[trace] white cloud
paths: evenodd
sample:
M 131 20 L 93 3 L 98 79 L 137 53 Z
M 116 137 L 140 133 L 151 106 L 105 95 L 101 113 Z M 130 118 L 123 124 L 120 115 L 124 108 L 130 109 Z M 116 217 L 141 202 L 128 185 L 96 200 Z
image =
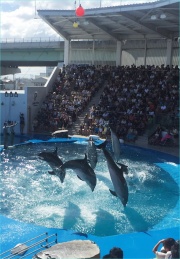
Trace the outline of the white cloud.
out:
M 1 12 L 1 39 L 9 38 L 11 39 L 39 37 L 58 37 L 57 33 L 51 28 L 41 19 L 34 19 L 35 17 L 35 9 L 33 8 L 32 1 L 31 2 L 30 0 L 31 4 L 24 5 L 24 0 L 23 2 L 22 0 L 23 4 L 19 6 L 14 10 L 10 12 L 4 11 Z
M 12 40 L 17 42 L 22 41 L 23 37 L 25 40 L 34 38 L 38 41 L 41 38 L 62 38 L 56 32 L 37 15 L 37 10 L 47 9 L 50 10 L 71 10 L 75 9 L 75 0 L 0 0 L 1 4 L 1 20 L 0 24 L 1 28 L 1 41 L 8 39 L 8 41 Z M 92 8 L 104 7 L 111 6 L 115 6 L 123 4 L 140 3 L 147 2 L 147 0 L 84 0 L 76 0 L 76 7 L 78 7 L 80 2 L 85 9 Z M 37 68 L 27 67 L 22 69 L 22 74 L 18 74 L 18 77 L 21 77 L 29 75 L 28 77 L 31 77 L 31 74 L 38 74 L 45 71 L 45 68 Z M 148 0 L 148 2 L 152 2 L 154 0 Z
M 46 9 L 52 10 L 65 9 L 75 9 L 75 0 L 1 0 L 1 38 L 20 38 L 43 37 L 59 37 L 59 35 L 48 25 L 44 22 L 41 18 L 37 17 L 39 19 L 34 19 L 37 15 L 37 10 Z M 148 0 L 116 0 L 112 1 L 110 0 L 76 0 L 76 8 L 80 3 L 85 9 L 90 8 L 97 8 L 101 5 L 103 7 L 110 6 L 114 6 L 118 5 L 132 3 L 145 2 Z M 149 0 L 149 2 L 153 0 Z

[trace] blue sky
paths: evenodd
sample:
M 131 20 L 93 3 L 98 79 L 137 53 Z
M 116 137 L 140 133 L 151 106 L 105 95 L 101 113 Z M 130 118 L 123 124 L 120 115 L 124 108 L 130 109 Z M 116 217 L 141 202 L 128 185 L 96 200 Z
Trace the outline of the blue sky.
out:
M 37 15 L 37 9 L 46 9 L 50 10 L 54 9 L 56 10 L 60 9 L 69 10 L 73 10 L 75 7 L 75 0 L 0 0 L 0 9 L 1 13 L 0 20 L 1 18 L 0 25 L 1 26 L 0 37 L 1 41 L 21 41 L 24 39 L 30 40 L 32 38 L 36 38 L 37 42 L 41 37 L 41 39 L 46 38 L 58 39 L 60 36 L 47 24 L 41 19 Z M 115 6 L 124 4 L 152 2 L 154 0 L 76 0 L 76 7 L 80 3 L 85 9 L 92 8 L 104 7 L 111 6 Z M 23 68 L 24 74 L 35 74 L 33 68 Z M 44 72 L 45 70 L 44 68 L 39 70 L 40 72 Z
M 1 14 L 1 39 L 11 38 L 16 39 L 20 38 L 39 37 L 59 37 L 55 31 L 41 19 L 33 19 L 38 16 L 36 10 L 41 9 L 75 9 L 75 0 L 0 0 Z M 102 6 L 102 7 L 133 3 L 143 3 L 148 1 L 146 0 L 76 0 L 76 7 L 80 3 L 85 9 L 90 8 Z M 154 0 L 148 0 L 149 3 Z

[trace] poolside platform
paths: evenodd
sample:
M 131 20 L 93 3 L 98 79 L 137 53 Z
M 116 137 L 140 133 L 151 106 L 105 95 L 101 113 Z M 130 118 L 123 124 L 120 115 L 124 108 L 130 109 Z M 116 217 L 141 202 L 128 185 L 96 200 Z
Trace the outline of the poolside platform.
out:
M 172 237 L 178 240 L 180 237 L 179 227 L 171 227 L 169 228 L 156 230 L 152 229 L 145 232 L 136 232 L 125 234 L 118 233 L 118 235 L 110 236 L 101 236 L 103 237 L 72 231 L 74 230 L 49 228 L 29 223 L 22 222 L 0 215 L 1 235 L 0 258 L 12 258 L 11 249 L 18 244 L 25 244 L 29 240 L 33 240 L 36 236 L 40 236 L 44 233 L 48 233 L 48 236 L 56 236 L 56 240 L 52 243 L 46 243 L 47 238 L 45 238 L 45 243 L 42 245 L 38 245 L 36 252 L 32 243 L 28 245 L 28 249 L 24 255 L 20 258 L 30 258 L 40 253 L 44 253 L 51 251 L 52 255 L 59 245 L 65 242 L 78 241 L 89 241 L 94 243 L 100 248 L 100 254 L 98 258 L 102 258 L 106 254 L 108 254 L 110 249 L 115 246 L 123 248 L 124 258 L 144 258 L 151 259 L 155 257 L 152 251 L 153 246 L 161 239 L 164 238 Z M 145 149 L 149 149 L 175 156 L 177 161 L 179 154 L 179 146 L 171 147 L 151 146 L 145 141 L 143 142 L 141 138 L 135 143 L 126 143 L 128 145 Z M 179 221 L 179 219 L 174 219 L 171 214 L 169 220 L 173 225 L 173 220 Z M 161 166 L 165 170 L 169 170 L 166 164 L 162 163 Z M 177 183 L 178 173 L 178 168 L 174 173 Z M 68 258 L 69 250 L 68 253 L 60 258 Z M 78 138 L 84 139 L 84 136 L 77 135 Z M 4 253 L 8 250 L 8 255 Z M 18 256 L 13 258 L 19 258 Z
M 124 258 L 145 258 L 150 259 L 154 258 L 154 254 L 152 253 L 152 249 L 154 246 L 160 239 L 170 237 L 174 237 L 175 239 L 179 239 L 179 227 L 159 230 L 153 230 L 146 232 L 136 232 L 128 234 L 109 236 L 100 237 L 91 235 L 89 234 L 87 235 L 69 230 L 63 229 L 58 229 L 48 228 L 44 227 L 17 221 L 0 215 L 1 229 L 1 253 L 5 251 L 9 251 L 9 256 L 12 256 L 11 252 L 10 252 L 13 247 L 20 243 L 24 243 L 29 240 L 34 238 L 37 236 L 42 235 L 42 233 L 46 233 L 50 236 L 57 233 L 57 244 L 61 244 L 65 242 L 68 242 L 76 240 L 89 240 L 95 243 L 99 247 L 100 251 L 100 258 L 109 253 L 109 251 L 112 247 L 116 246 L 123 248 Z M 33 258 L 33 256 L 41 251 L 46 251 L 48 247 L 39 246 L 39 251 L 35 251 L 31 244 L 29 249 L 23 257 L 28 259 Z M 51 251 L 53 251 L 54 242 L 52 246 Z M 0 257 L 3 258 L 8 255 L 7 254 Z

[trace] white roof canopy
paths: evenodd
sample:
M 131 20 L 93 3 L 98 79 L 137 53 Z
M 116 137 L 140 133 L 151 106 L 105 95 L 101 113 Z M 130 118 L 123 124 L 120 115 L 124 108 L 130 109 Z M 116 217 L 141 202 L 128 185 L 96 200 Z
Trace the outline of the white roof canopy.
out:
M 167 38 L 171 39 L 179 37 L 179 0 L 167 0 L 163 1 L 157 1 L 152 3 L 124 5 L 119 6 L 95 8 L 85 10 L 85 14 L 82 18 L 75 15 L 75 10 L 37 10 L 39 16 L 56 31 L 59 35 L 68 40 L 86 40 L 90 39 L 99 40 L 129 40 L 152 39 Z M 78 22 L 78 27 L 74 29 L 73 24 L 74 22 Z

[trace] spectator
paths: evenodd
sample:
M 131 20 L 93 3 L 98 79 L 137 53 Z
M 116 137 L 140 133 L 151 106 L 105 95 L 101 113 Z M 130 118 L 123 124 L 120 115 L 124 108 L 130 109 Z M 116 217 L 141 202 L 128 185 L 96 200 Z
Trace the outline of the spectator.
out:
M 25 123 L 24 114 L 22 113 L 20 113 L 20 133 L 23 134 Z
M 179 251 L 180 251 L 179 244 L 179 240 L 177 240 L 171 248 L 172 259 L 179 259 L 180 258 Z
M 11 121 L 10 128 L 10 145 L 13 146 L 14 142 L 14 137 L 15 133 L 14 128 L 17 124 L 17 122 L 15 122 Z
M 175 244 L 175 240 L 172 238 L 166 238 L 168 239 L 163 239 L 158 242 L 154 247 L 152 251 L 154 252 L 152 253 L 155 253 L 157 259 L 167 259 L 171 258 L 172 254 L 171 253 L 171 247 Z M 160 245 L 163 245 L 163 251 L 157 251 Z
M 116 258 L 123 259 L 123 250 L 121 248 L 117 247 L 112 247 L 114 248 L 110 249 L 109 254 L 107 254 L 104 256 L 102 257 L 105 258 Z
M 4 143 L 4 149 L 7 149 L 8 147 L 8 138 L 9 134 L 8 130 L 9 126 L 8 126 L 7 122 L 5 122 L 3 127 L 3 131 Z

